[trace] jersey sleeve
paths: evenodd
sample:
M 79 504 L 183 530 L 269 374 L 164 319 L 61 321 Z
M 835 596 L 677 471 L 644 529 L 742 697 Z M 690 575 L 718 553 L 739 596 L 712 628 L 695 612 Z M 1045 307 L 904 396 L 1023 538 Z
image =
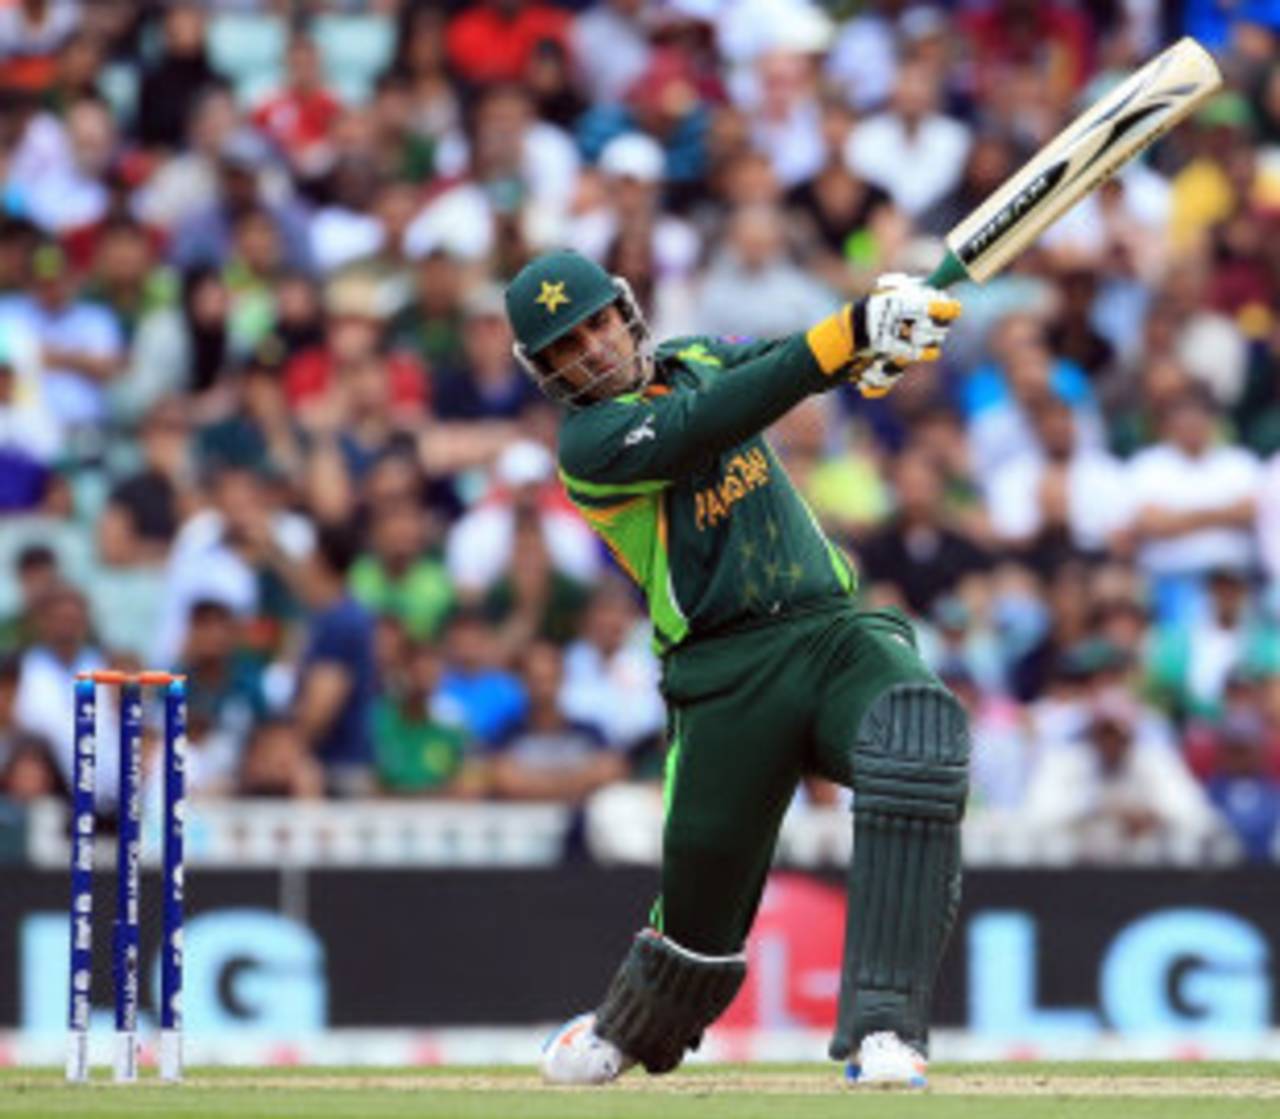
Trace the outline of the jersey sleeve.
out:
M 636 491 L 661 487 L 719 453 L 760 432 L 806 396 L 834 384 L 806 335 L 796 335 L 775 343 L 732 344 L 695 342 L 675 354 L 684 360 L 720 370 L 697 388 L 680 387 L 666 393 L 633 394 L 599 404 L 569 417 L 561 432 L 560 461 L 568 480 Z

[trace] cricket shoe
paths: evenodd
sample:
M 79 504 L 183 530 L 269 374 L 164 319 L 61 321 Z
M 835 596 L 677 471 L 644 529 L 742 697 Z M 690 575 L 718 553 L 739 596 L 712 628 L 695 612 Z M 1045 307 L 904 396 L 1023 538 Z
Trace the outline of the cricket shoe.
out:
M 853 1086 L 868 1086 L 888 1088 L 924 1089 L 927 1085 L 927 1062 L 915 1049 L 900 1039 L 895 1032 L 881 1031 L 869 1035 L 863 1039 L 856 1060 L 848 1063 L 845 1074 L 847 1083 Z
M 592 1011 L 576 1016 L 557 1029 L 543 1045 L 540 1066 L 544 1081 L 550 1084 L 567 1085 L 598 1085 L 607 1083 L 619 1077 L 635 1063 L 612 1043 L 598 1036 L 594 1029 L 596 1016 Z

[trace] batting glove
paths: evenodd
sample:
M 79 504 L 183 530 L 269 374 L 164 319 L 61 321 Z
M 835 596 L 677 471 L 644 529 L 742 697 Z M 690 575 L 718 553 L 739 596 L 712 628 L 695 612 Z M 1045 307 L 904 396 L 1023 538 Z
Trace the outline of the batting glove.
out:
M 894 386 L 907 365 L 916 362 L 937 360 L 948 331 L 961 312 L 961 305 L 945 293 L 929 286 L 919 279 L 899 273 L 881 275 L 872 293 L 854 304 L 852 310 L 854 335 L 863 369 L 857 376 L 858 386 L 865 396 L 882 396 Z

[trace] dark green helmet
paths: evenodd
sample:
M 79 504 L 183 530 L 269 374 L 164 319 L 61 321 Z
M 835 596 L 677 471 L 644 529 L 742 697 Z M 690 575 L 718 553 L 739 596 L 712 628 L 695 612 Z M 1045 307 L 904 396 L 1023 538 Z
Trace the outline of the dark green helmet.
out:
M 610 394 L 604 386 L 611 383 L 615 371 L 631 366 L 625 377 L 630 389 L 644 386 L 653 370 L 647 326 L 629 286 L 621 277 L 610 276 L 601 266 L 576 252 L 561 250 L 539 256 L 523 268 L 505 289 L 506 309 L 516 341 L 515 353 L 522 366 L 550 398 L 576 406 Z M 572 367 L 556 369 L 538 355 L 549 346 L 611 303 L 617 303 L 635 343 L 635 352 L 611 369 L 590 379 L 573 373 Z
M 618 299 L 620 293 L 612 277 L 594 262 L 573 251 L 556 251 L 538 257 L 523 268 L 505 290 L 506 306 L 514 335 L 527 356 L 532 356 L 610 303 Z

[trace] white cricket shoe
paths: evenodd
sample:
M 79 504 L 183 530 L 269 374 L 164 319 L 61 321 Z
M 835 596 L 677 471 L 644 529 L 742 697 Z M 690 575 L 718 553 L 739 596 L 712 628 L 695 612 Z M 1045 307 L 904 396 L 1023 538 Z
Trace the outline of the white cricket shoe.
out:
M 863 1039 L 856 1060 L 846 1065 L 846 1080 L 851 1085 L 921 1089 L 927 1086 L 927 1062 L 915 1049 L 900 1039 L 895 1032 L 881 1031 L 869 1035 Z
M 612 1043 L 599 1037 L 594 1030 L 596 1017 L 593 1011 L 576 1016 L 557 1029 L 543 1045 L 540 1066 L 544 1081 L 550 1084 L 567 1085 L 598 1085 L 607 1083 L 619 1077 L 635 1063 Z

